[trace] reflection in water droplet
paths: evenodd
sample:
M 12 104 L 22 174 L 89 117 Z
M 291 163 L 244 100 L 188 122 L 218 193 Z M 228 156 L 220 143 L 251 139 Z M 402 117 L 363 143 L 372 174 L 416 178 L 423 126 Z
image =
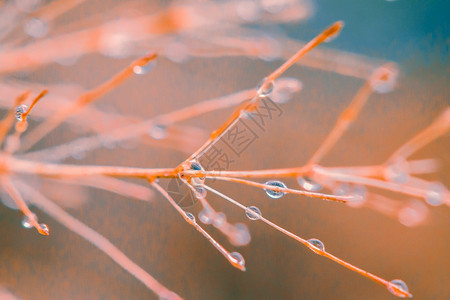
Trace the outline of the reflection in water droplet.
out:
M 391 281 L 390 282 L 391 285 L 388 286 L 389 293 L 390 291 L 393 295 L 404 298 L 405 296 L 405 295 L 395 290 L 392 286 L 392 285 L 403 291 L 407 293 L 409 293 L 409 292 L 408 288 L 405 282 L 399 279 L 395 279 Z
M 428 190 L 426 194 L 425 199 L 427 203 L 433 206 L 438 206 L 443 204 L 447 193 L 448 193 L 447 189 L 442 183 L 436 182 L 435 183 L 431 183 L 428 188 Z
M 322 189 L 322 186 L 314 181 L 310 178 L 306 176 L 305 177 L 301 177 L 301 176 L 297 178 L 297 180 L 300 186 L 304 189 L 311 192 L 316 192 Z
M 322 251 L 325 251 L 325 247 L 322 241 L 318 240 L 319 239 L 311 238 L 313 239 L 309 239 L 308 242 L 313 246 L 318 249 Z
M 22 226 L 27 229 L 29 229 L 33 227 L 31 219 L 27 216 L 24 216 L 21 222 Z M 36 221 L 37 219 L 35 215 L 32 216 Z
M 149 131 L 149 134 L 153 139 L 158 140 L 162 140 L 168 137 L 168 131 L 166 126 L 162 125 L 155 125 L 151 127 Z
M 245 261 L 242 255 L 238 252 L 233 252 L 229 254 L 236 260 L 238 265 L 243 266 L 241 267 L 245 266 Z
M 271 94 L 275 86 L 275 84 L 273 80 L 267 81 L 267 78 L 265 78 L 261 80 L 261 81 L 257 86 L 256 88 L 257 92 L 260 97 L 265 97 Z
M 284 192 L 275 190 L 265 189 L 266 194 L 270 197 L 274 199 L 277 199 L 282 197 L 286 194 Z M 273 187 L 287 188 L 285 184 L 283 182 L 274 180 L 270 180 L 265 183 L 266 185 L 275 186 Z
M 23 114 L 28 110 L 28 106 L 24 104 L 20 105 L 15 108 L 15 117 L 17 121 L 23 121 Z
M 25 23 L 24 28 L 25 33 L 34 38 L 41 38 L 45 36 L 48 32 L 48 25 L 45 21 L 38 18 L 32 18 Z
M 251 207 L 247 207 L 245 212 L 247 217 L 252 220 L 257 220 L 261 218 L 261 213 L 260 209 L 254 206 L 249 206 Z

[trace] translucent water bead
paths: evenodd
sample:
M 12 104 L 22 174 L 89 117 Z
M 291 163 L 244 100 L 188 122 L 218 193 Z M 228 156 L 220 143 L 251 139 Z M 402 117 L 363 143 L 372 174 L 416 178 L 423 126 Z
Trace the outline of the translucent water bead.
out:
M 45 21 L 41 19 L 37 18 L 33 18 L 31 19 L 25 23 L 24 28 L 25 33 L 34 38 L 41 38 L 45 36 L 48 32 L 49 28 L 48 27 L 48 23 Z
M 195 217 L 192 213 L 186 212 L 185 214 L 188 219 L 194 222 L 195 221 Z
M 443 204 L 446 197 L 448 193 L 447 189 L 442 183 L 436 182 L 429 185 L 428 190 L 426 194 L 425 199 L 427 203 L 433 206 L 438 206 Z
M 284 192 L 280 191 L 273 190 L 269 189 L 265 189 L 266 194 L 270 197 L 274 199 L 277 199 L 282 197 L 286 194 Z M 283 182 L 274 180 L 270 180 L 265 183 L 266 185 L 275 186 L 273 187 L 287 188 L 285 184 Z
M 147 65 L 141 66 L 134 66 L 133 68 L 133 72 L 137 75 L 144 75 L 148 73 L 154 69 L 156 65 L 156 60 L 151 60 L 151 61 L 146 64 Z
M 309 239 L 308 242 L 310 244 L 314 247 L 322 251 L 325 251 L 325 247 L 323 242 L 317 239 L 313 238 L 311 239 Z
M 248 228 L 245 224 L 241 223 L 238 223 L 234 225 L 234 229 L 233 233 L 229 236 L 230 243 L 235 246 L 239 247 L 240 246 L 244 246 L 249 244 L 251 240 L 251 236 Z
M 195 189 L 195 194 L 196 198 L 205 198 L 207 194 L 207 189 L 202 186 L 196 186 Z
M 33 227 L 31 218 L 27 216 L 24 216 L 21 222 L 21 223 L 24 228 L 29 229 Z M 38 220 L 37 219 L 35 215 L 32 215 L 32 217 L 34 220 Z
M 314 192 L 316 192 L 322 189 L 322 186 L 314 181 L 310 178 L 306 176 L 304 177 L 298 177 L 297 180 L 300 186 L 307 191 Z
M 405 282 L 399 279 L 395 279 L 391 281 L 390 280 L 390 284 L 388 287 L 389 293 L 390 291 L 393 295 L 404 298 L 405 296 L 405 295 L 395 290 L 392 286 L 392 285 L 403 291 L 407 293 L 409 293 L 409 290 Z
M 149 132 L 148 132 L 151 137 L 156 140 L 162 140 L 168 137 L 168 131 L 166 126 L 162 125 L 155 125 L 150 128 Z
M 274 102 L 279 103 L 286 103 L 291 100 L 293 94 L 300 91 L 302 89 L 302 85 L 301 81 L 295 78 L 288 77 L 285 77 L 278 79 L 275 87 L 271 95 L 271 98 Z
M 190 170 L 197 171 L 204 171 L 204 169 L 200 163 L 196 160 L 192 160 L 190 163 Z M 194 185 L 200 185 L 204 184 L 205 178 L 203 177 L 192 177 L 191 179 L 191 183 Z
M 261 80 L 261 82 L 256 86 L 257 94 L 261 97 L 265 97 L 271 94 L 274 89 L 274 87 L 275 85 L 273 80 L 271 80 L 267 81 L 267 78 L 265 78 Z
M 254 206 L 249 206 L 251 207 L 247 207 L 245 211 L 246 216 L 251 220 L 257 220 L 261 218 L 261 213 L 260 209 Z
M 24 104 L 20 105 L 15 108 L 15 116 L 16 120 L 21 121 L 23 121 L 23 114 L 28 110 L 28 106 Z
M 201 222 L 208 225 L 213 223 L 213 217 L 214 217 L 211 210 L 206 208 L 199 212 L 198 216 Z
M 235 259 L 238 265 L 245 268 L 245 261 L 242 255 L 238 252 L 233 252 L 229 254 L 231 255 L 231 257 Z
M 43 223 L 41 223 L 40 225 L 41 229 L 45 232 L 44 233 L 48 235 L 49 233 L 49 229 L 47 225 Z

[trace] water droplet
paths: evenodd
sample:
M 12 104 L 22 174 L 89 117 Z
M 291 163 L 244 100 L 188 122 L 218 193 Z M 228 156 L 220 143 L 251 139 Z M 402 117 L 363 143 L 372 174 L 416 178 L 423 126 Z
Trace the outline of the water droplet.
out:
M 23 114 L 28 110 L 28 106 L 24 104 L 20 105 L 15 108 L 15 116 L 16 120 L 21 121 L 23 121 Z
M 32 18 L 25 23 L 24 28 L 25 33 L 34 38 L 41 38 L 45 36 L 48 32 L 48 25 L 45 21 L 38 18 Z
M 407 286 L 405 282 L 399 279 L 395 279 L 391 281 L 390 280 L 390 284 L 388 287 L 389 293 L 390 291 L 393 295 L 404 298 L 406 296 L 402 293 L 399 293 L 401 292 L 395 290 L 393 286 L 407 293 L 409 293 L 408 287 Z
M 350 185 L 346 183 L 341 183 L 343 184 L 339 184 L 333 191 L 334 195 L 340 196 L 345 195 L 349 195 L 351 191 L 351 189 Z
M 206 188 L 200 185 L 196 186 L 195 187 L 195 194 L 196 198 L 205 198 L 207 194 L 207 192 Z
M 282 78 L 278 79 L 275 87 L 273 92 L 272 93 L 271 97 L 274 102 L 279 103 L 286 103 L 291 100 L 293 94 L 300 91 L 302 89 L 302 85 L 301 81 L 295 78 L 285 77 L 286 78 Z
M 225 224 L 226 220 L 226 216 L 223 212 L 216 214 L 214 218 L 213 223 L 215 227 L 219 228 Z
M 408 180 L 409 176 L 409 170 L 407 162 L 404 160 L 399 160 L 394 163 L 389 165 L 385 170 L 384 173 L 384 177 L 389 181 L 398 183 L 402 184 L 406 182 Z
M 260 97 L 265 97 L 271 94 L 274 89 L 275 85 L 273 80 L 271 80 L 267 81 L 267 78 L 265 78 L 261 80 L 261 81 L 257 86 L 256 88 L 257 92 Z
M 31 218 L 27 217 L 29 216 L 24 216 L 21 222 L 22 226 L 27 229 L 29 229 L 33 227 Z M 35 220 L 37 220 L 37 218 L 33 213 L 32 218 Z
M 201 222 L 208 225 L 213 223 L 212 211 L 210 209 L 204 208 L 203 210 L 199 212 L 199 215 L 198 215 Z
M 426 218 L 428 213 L 428 209 L 426 205 L 420 201 L 416 200 L 412 201 L 399 210 L 398 215 L 398 219 L 400 223 L 408 227 L 413 227 L 421 224 Z
M 204 171 L 204 169 L 200 163 L 196 160 L 192 160 L 190 163 L 190 170 L 197 171 Z M 192 177 L 191 179 L 191 183 L 194 185 L 203 185 L 205 181 L 205 178 L 203 177 Z
M 234 231 L 230 236 L 230 243 L 235 246 L 244 246 L 250 243 L 251 239 L 251 236 L 248 228 L 245 224 L 241 223 L 237 223 L 234 227 Z
M 156 66 L 156 59 L 149 61 L 146 65 L 142 66 L 134 66 L 133 68 L 133 72 L 137 75 L 144 75 L 148 73 L 153 70 Z
M 251 206 L 246 208 L 245 213 L 248 218 L 252 220 L 257 220 L 261 218 L 261 213 L 260 209 L 254 206 Z
M 298 177 L 297 180 L 300 186 L 304 189 L 311 192 L 316 192 L 322 189 L 322 186 L 314 181 L 309 177 L 305 176 L 306 177 Z
M 322 241 L 318 240 L 319 239 L 311 238 L 313 239 L 309 239 L 308 242 L 310 244 L 314 247 L 322 251 L 325 251 L 325 246 Z
M 41 223 L 40 226 L 44 233 L 48 235 L 49 233 L 49 229 L 47 225 L 43 223 Z
M 366 200 L 367 190 L 365 186 L 361 185 L 357 185 L 353 187 L 353 190 L 351 194 L 349 194 L 353 196 L 353 198 L 351 201 L 347 202 L 347 206 L 348 205 L 355 208 L 362 207 L 364 204 Z
M 188 219 L 192 220 L 190 221 L 195 221 L 195 217 L 192 213 L 186 212 L 185 213 Z
M 231 257 L 235 259 L 237 264 L 242 267 L 246 266 L 245 265 L 245 261 L 242 255 L 238 252 L 233 252 L 229 254 L 231 255 Z
M 274 199 L 277 199 L 282 197 L 286 194 L 284 192 L 275 190 L 265 189 L 266 194 L 270 197 Z M 283 182 L 275 180 L 270 180 L 265 183 L 266 185 L 275 186 L 273 187 L 287 188 L 285 184 Z
M 375 71 L 374 75 L 370 78 L 370 84 L 373 90 L 377 93 L 386 93 L 390 92 L 394 89 L 397 79 L 398 75 L 398 71 L 397 67 L 393 64 L 389 64 L 382 67 Z
M 162 140 L 168 137 L 168 131 L 166 126 L 162 125 L 155 125 L 149 130 L 149 134 L 153 139 L 158 140 Z
M 431 183 L 428 188 L 428 190 L 426 194 L 425 199 L 427 203 L 433 206 L 438 206 L 443 204 L 445 199 L 446 195 L 448 192 L 446 188 L 443 184 L 439 182 L 434 182 L 436 183 Z

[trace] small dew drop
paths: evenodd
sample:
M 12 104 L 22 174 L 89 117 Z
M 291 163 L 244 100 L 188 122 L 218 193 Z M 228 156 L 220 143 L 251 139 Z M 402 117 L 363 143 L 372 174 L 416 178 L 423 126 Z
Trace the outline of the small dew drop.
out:
M 363 206 L 366 200 L 367 190 L 365 186 L 361 185 L 357 185 L 353 187 L 353 190 L 351 194 L 353 196 L 353 200 L 348 202 L 347 201 L 347 205 L 352 206 L 350 207 L 358 208 Z
M 244 246 L 250 243 L 251 239 L 251 236 L 248 228 L 245 224 L 241 223 L 236 223 L 238 224 L 235 224 L 233 233 L 229 236 L 230 243 L 235 246 Z
M 48 25 L 45 21 L 38 18 L 32 18 L 27 22 L 25 23 L 24 28 L 25 33 L 34 38 L 41 38 L 45 36 L 48 32 Z
M 278 79 L 275 87 L 273 92 L 272 93 L 271 97 L 274 102 L 279 103 L 285 103 L 289 102 L 292 98 L 293 94 L 300 91 L 302 88 L 302 82 L 296 78 L 284 77 L 285 78 Z
M 223 212 L 216 214 L 216 216 L 214 218 L 213 223 L 216 228 L 219 228 L 223 226 L 224 223 L 225 225 L 226 220 L 226 216 Z
M 198 215 L 201 222 L 208 225 L 213 223 L 213 218 L 211 214 L 212 213 L 208 208 L 207 210 L 206 208 L 201 211 L 200 211 Z
M 325 246 L 323 242 L 317 239 L 313 238 L 311 239 L 309 239 L 308 242 L 310 244 L 314 247 L 322 251 L 325 251 Z
M 189 50 L 187 46 L 183 43 L 179 41 L 173 41 L 167 46 L 165 56 L 170 60 L 176 63 L 183 63 L 189 60 L 190 56 Z
M 17 106 L 15 110 L 15 116 L 16 120 L 21 121 L 23 121 L 23 114 L 28 110 L 28 106 L 24 104 Z
M 394 182 L 402 184 L 406 182 L 407 181 L 409 177 L 409 173 L 407 161 L 401 160 L 390 165 L 385 169 L 384 176 L 388 181 Z
M 195 216 L 191 213 L 187 212 L 185 213 L 187 217 L 187 218 L 191 220 L 191 221 L 195 221 Z
M 300 186 L 304 189 L 311 192 L 316 192 L 322 189 L 322 186 L 314 181 L 310 178 L 306 176 L 304 177 L 298 177 L 297 180 Z
M 270 197 L 274 199 L 277 199 L 282 197 L 286 194 L 284 192 L 275 190 L 265 189 L 266 194 Z M 266 185 L 275 186 L 273 187 L 287 188 L 285 184 L 283 182 L 274 180 L 270 180 L 265 183 Z
M 162 140 L 168 137 L 168 131 L 166 126 L 162 125 L 155 125 L 149 130 L 149 134 L 153 139 L 158 140 Z
M 261 213 L 260 209 L 254 206 L 249 206 L 251 207 L 247 207 L 245 211 L 246 216 L 251 220 L 257 220 L 261 218 Z
M 192 160 L 190 163 L 190 170 L 197 171 L 204 171 L 204 169 L 200 163 L 196 160 Z M 203 177 L 192 177 L 191 179 L 191 183 L 194 185 L 203 185 L 205 181 L 205 178 Z
M 245 261 L 242 255 L 238 252 L 234 252 L 230 253 L 231 257 L 234 258 L 239 266 L 244 267 L 245 265 Z
M 420 201 L 416 200 L 412 201 L 399 210 L 398 214 L 398 218 L 399 222 L 405 226 L 409 227 L 413 227 L 419 225 L 424 222 L 428 214 L 428 210 L 427 205 Z
M 40 226 L 43 231 L 48 235 L 49 233 L 49 229 L 47 225 L 43 223 L 41 223 Z
M 146 64 L 147 65 L 141 66 L 134 66 L 133 68 L 133 72 L 137 75 L 144 75 L 148 73 L 154 69 L 156 65 L 156 60 L 151 60 L 151 61 Z
M 265 97 L 270 95 L 274 89 L 275 85 L 274 81 L 272 80 L 267 81 L 267 78 L 265 78 L 261 80 L 261 81 L 257 86 L 256 88 L 257 92 L 260 97 Z
M 405 298 L 406 296 L 402 293 L 394 289 L 393 285 L 394 286 L 399 289 L 409 294 L 409 291 L 407 286 L 405 282 L 399 279 L 395 279 L 391 281 L 390 280 L 390 284 L 388 287 L 389 292 L 398 297 Z
M 207 192 L 206 188 L 200 185 L 195 187 L 195 194 L 196 198 L 205 198 L 207 194 Z
M 29 229 L 33 227 L 31 219 L 27 216 L 24 216 L 21 222 L 22 226 L 27 229 Z M 31 216 L 35 219 L 36 219 L 36 216 L 35 215 Z
M 446 195 L 448 192 L 446 188 L 442 183 L 436 182 L 429 185 L 428 190 L 426 194 L 425 199 L 427 203 L 433 206 L 438 206 L 443 204 L 445 199 Z

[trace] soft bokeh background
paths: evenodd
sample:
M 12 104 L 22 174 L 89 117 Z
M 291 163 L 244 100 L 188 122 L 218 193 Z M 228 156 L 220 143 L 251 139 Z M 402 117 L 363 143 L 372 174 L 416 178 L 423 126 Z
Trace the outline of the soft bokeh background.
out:
M 317 255 L 262 223 L 248 221 L 242 212 L 215 196 L 209 199 L 217 210 L 225 212 L 230 222 L 247 222 L 252 235 L 252 244 L 238 249 L 246 259 L 247 273 L 234 269 L 203 237 L 187 224 L 161 196 L 155 195 L 151 203 L 142 203 L 100 191 L 89 190 L 89 202 L 69 212 L 105 236 L 162 283 L 187 299 L 395 299 L 384 288 Z M 397 89 L 392 93 L 373 96 L 355 124 L 323 162 L 326 166 L 375 164 L 381 162 L 405 141 L 427 125 L 449 104 L 448 69 L 449 24 L 446 18 L 449 6 L 447 1 L 317 1 L 313 18 L 301 24 L 281 26 L 290 36 L 307 40 L 334 21 L 343 20 L 346 25 L 340 37 L 326 46 L 398 62 L 402 71 Z M 213 186 L 245 204 L 258 206 L 266 218 L 305 238 L 320 238 L 331 253 L 386 279 L 400 278 L 406 282 L 416 299 L 450 299 L 449 207 L 432 208 L 426 223 L 417 228 L 408 228 L 393 219 L 367 209 L 355 209 L 342 205 L 288 195 L 278 200 L 269 199 L 263 191 L 244 186 L 214 183 Z M 0 284 L 22 299 L 153 299 L 155 295 L 96 249 L 36 209 L 40 219 L 49 225 L 52 235 L 45 237 L 20 226 L 21 214 L 0 205 Z M 323 139 L 363 81 L 298 66 L 288 71 L 288 75 L 299 78 L 305 87 L 292 101 L 282 106 L 283 115 L 268 126 L 265 133 L 232 166 L 236 170 L 299 166 L 305 163 Z M 251 87 L 280 64 L 242 58 L 196 59 L 177 65 L 161 57 L 153 71 L 147 75 L 132 78 L 100 101 L 98 106 L 127 114 L 148 117 L 203 100 Z M 87 87 L 93 87 L 127 65 L 131 59 L 114 60 L 94 54 L 83 57 L 73 68 L 50 64 L 25 76 L 42 83 L 74 82 Z M 175 166 L 186 157 L 181 153 L 165 149 L 143 147 L 131 150 L 121 149 L 95 151 L 81 163 L 150 167 Z M 449 185 L 450 145 L 448 135 L 413 156 L 417 158 L 438 157 L 443 163 L 440 173 L 433 178 Z M 228 110 L 187 122 L 213 131 L 232 111 Z M 69 140 L 77 135 L 63 126 L 47 141 L 54 144 L 62 133 Z M 216 229 L 203 226 L 229 250 L 234 249 Z M 74 11 L 81 17 L 90 12 L 89 4 Z M 286 180 L 288 186 L 296 186 L 295 180 Z M 190 210 L 195 213 L 200 207 L 194 206 Z M 402 202 L 409 198 L 397 197 Z

